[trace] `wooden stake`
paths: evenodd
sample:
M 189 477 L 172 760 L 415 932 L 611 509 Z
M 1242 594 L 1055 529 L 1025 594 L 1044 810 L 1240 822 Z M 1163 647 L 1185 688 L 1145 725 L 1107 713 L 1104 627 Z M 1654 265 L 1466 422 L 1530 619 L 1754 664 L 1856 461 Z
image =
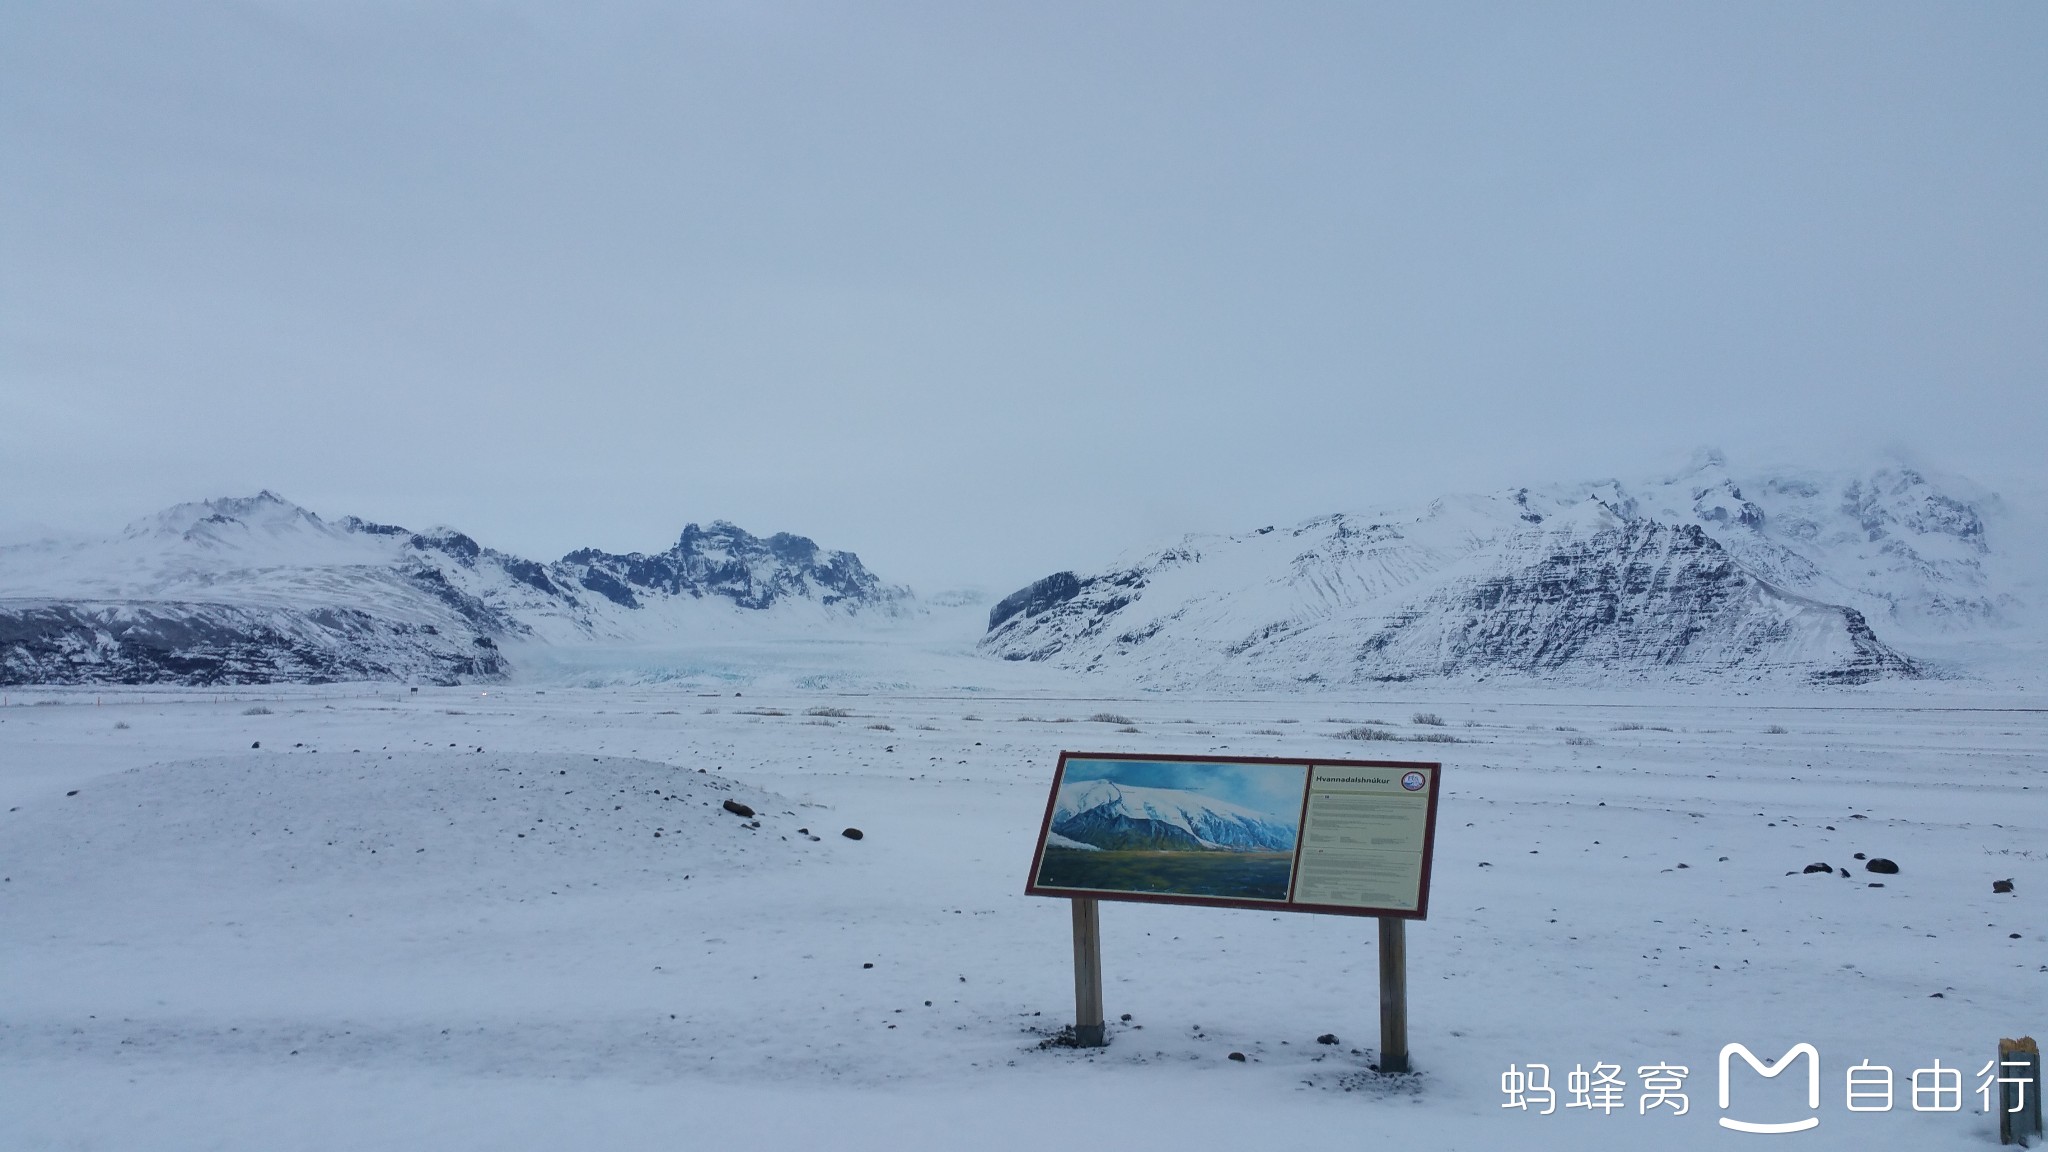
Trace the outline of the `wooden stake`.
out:
M 2001 1145 L 2039 1143 L 2044 1133 L 2040 1095 L 2042 1087 L 2042 1060 L 2038 1044 L 2030 1036 L 2017 1039 L 2001 1039 L 1998 1044 L 1998 1062 L 1996 1075 L 2002 1080 L 2022 1080 L 2026 1083 L 1999 1083 L 1998 1101 L 2000 1141 Z M 2018 1068 L 2006 1068 L 2007 1061 L 2019 1064 Z
M 1405 940 L 1405 919 L 1391 917 L 1379 917 L 1379 968 L 1381 1031 L 1379 1071 L 1384 1074 L 1409 1072 L 1407 1027 Z
M 1072 902 L 1073 945 L 1075 972 L 1076 1016 L 1074 1030 L 1077 1045 L 1083 1047 L 1100 1047 L 1106 1045 L 1102 998 L 1101 962 L 1099 934 L 1099 901 L 1094 898 L 1074 897 Z

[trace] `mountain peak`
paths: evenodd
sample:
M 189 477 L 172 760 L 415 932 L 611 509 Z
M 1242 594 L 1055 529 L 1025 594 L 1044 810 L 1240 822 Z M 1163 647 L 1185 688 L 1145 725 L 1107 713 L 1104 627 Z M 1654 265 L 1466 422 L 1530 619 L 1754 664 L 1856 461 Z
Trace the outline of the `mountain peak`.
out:
M 252 496 L 220 497 L 179 504 L 130 524 L 123 534 L 129 537 L 178 537 L 198 545 L 220 545 L 236 543 L 256 534 L 271 535 L 307 530 L 328 534 L 333 530 L 315 514 L 267 489 Z

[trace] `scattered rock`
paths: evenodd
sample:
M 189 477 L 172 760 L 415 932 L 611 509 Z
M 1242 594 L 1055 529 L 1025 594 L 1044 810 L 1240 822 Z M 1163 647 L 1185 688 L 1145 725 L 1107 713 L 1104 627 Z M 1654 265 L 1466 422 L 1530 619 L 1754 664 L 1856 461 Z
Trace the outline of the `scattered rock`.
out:
M 1867 872 L 1886 875 L 1897 874 L 1900 870 L 1896 863 L 1886 858 L 1870 858 L 1865 866 Z
M 1859 852 L 1854 854 L 1854 859 L 1859 860 L 1864 860 L 1867 858 L 1865 853 Z
M 1235 1051 L 1228 1054 L 1228 1059 L 1232 1061 L 1241 1063 L 1246 1062 L 1247 1058 L 1244 1053 Z
M 251 749 L 260 749 L 260 741 L 255 741 L 257 742 L 252 742 Z
M 1339 1038 L 1333 1033 L 1326 1033 L 1317 1037 L 1316 1042 L 1323 1045 L 1338 1045 L 1340 1042 Z
M 864 838 L 864 833 L 858 828 L 850 827 L 843 830 L 841 834 L 845 838 L 858 841 Z
M 1992 889 L 1994 893 L 2002 894 L 2009 893 L 2015 893 L 2014 883 L 2012 879 L 2005 879 L 1992 881 Z
M 66 792 L 66 796 L 76 796 L 80 790 L 71 790 Z
M 1825 863 L 1816 862 L 1806 866 L 1802 871 L 1805 874 L 1821 873 L 1832 874 L 1834 870 L 1831 866 Z
M 1120 1020 L 1124 1022 L 1129 1022 L 1133 1019 L 1132 1014 L 1128 1013 L 1125 1013 L 1120 1016 Z
M 1939 992 L 1935 993 L 1931 994 L 1929 998 L 1945 998 L 1943 993 Z
M 722 802 L 723 809 L 744 819 L 752 818 L 755 814 L 751 807 L 731 799 L 727 799 Z
M 864 962 L 862 966 L 863 969 L 872 969 L 875 965 L 871 962 Z
M 1882 888 L 1886 886 L 1880 882 L 1871 882 L 1866 886 L 1872 888 Z
M 2009 934 L 2009 939 L 2022 939 L 2022 934 L 2014 932 Z

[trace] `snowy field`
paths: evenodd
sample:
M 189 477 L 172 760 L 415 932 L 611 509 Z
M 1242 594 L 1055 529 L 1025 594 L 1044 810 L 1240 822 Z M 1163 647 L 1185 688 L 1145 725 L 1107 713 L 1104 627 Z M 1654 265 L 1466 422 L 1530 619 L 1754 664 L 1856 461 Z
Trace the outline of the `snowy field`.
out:
M 1041 1148 L 1068 1141 L 1109 1148 L 1701 1148 L 1930 1149 L 1996 1146 L 1973 1076 L 2001 1035 L 2048 1032 L 2048 713 L 2034 700 L 1909 691 L 1786 697 L 1419 694 L 1394 701 L 1131 699 L 610 688 L 405 689 L 347 686 L 213 694 L 186 690 L 10 693 L 0 726 L 0 1149 Z M 1060 749 L 1441 760 L 1446 766 L 1430 920 L 1409 927 L 1413 1077 L 1370 1072 L 1379 1038 L 1372 920 L 1106 903 L 1102 915 L 1111 1047 L 1094 1053 L 1039 1046 L 1073 1011 L 1066 904 L 1020 894 Z M 1821 1126 L 1796 1137 L 1747 1136 L 1717 1127 L 1715 1058 L 1733 1040 L 1767 1059 L 1806 1041 L 1823 1057 Z M 1625 1112 L 1562 1108 L 1566 1071 L 1603 1062 L 1624 1068 Z M 1547 1062 L 1562 1098 L 1554 1116 L 1501 1108 L 1508 1063 Z M 1903 1080 L 1936 1060 L 1965 1074 L 1962 1113 L 1913 1112 Z M 1868 1057 L 1902 1081 L 1891 1113 L 1848 1112 L 1843 1069 Z M 1689 1113 L 1638 1115 L 1638 1066 L 1686 1065 Z M 1797 1119 L 1804 1085 L 1747 1077 L 1731 1115 Z M 1358 725 L 1457 742 L 1356 742 L 1332 735 Z M 1897 861 L 1898 875 L 1866 874 L 1855 853 Z M 731 797 L 758 810 L 758 829 L 719 807 Z

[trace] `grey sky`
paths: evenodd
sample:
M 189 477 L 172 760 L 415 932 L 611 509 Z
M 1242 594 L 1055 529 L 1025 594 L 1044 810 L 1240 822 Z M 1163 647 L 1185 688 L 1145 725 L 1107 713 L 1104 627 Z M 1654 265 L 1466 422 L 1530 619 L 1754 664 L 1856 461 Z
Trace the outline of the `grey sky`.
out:
M 1191 763 L 1187 762 L 1069 759 L 1062 780 L 1062 788 L 1081 782 L 1103 779 L 1131 787 L 1195 792 L 1294 824 L 1298 821 L 1308 767 L 1301 765 Z
M 1440 491 L 1670 469 L 1702 443 L 1745 454 L 1845 460 L 1900 443 L 1964 473 L 2038 472 L 2048 425 L 2048 5 L 963 5 L 234 3 L 125 5 L 17 0 L 0 7 L 0 527 L 109 526 L 178 500 L 271 487 L 324 513 L 460 527 L 497 546 L 548 559 L 576 546 L 656 550 L 691 519 L 807 533 L 927 590 L 967 581 L 995 591 L 1190 529 L 1228 530 Z

